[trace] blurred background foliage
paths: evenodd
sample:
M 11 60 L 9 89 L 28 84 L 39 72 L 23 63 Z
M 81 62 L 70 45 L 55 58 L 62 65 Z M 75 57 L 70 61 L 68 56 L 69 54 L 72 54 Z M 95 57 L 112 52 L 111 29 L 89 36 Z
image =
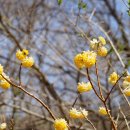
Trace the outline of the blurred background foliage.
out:
M 50 107 L 57 117 L 67 117 L 68 115 L 67 111 L 71 106 L 77 95 L 76 88 L 77 90 L 77 83 L 83 81 L 87 81 L 85 70 L 79 71 L 74 65 L 73 58 L 76 54 L 85 50 L 89 49 L 89 40 L 100 35 L 106 38 L 107 42 L 107 47 L 109 51 L 109 55 L 105 58 L 99 58 L 98 60 L 99 74 L 101 79 L 101 83 L 104 94 L 107 94 L 111 87 L 107 82 L 107 77 L 113 70 L 121 74 L 126 67 L 129 71 L 130 61 L 130 28 L 129 5 L 128 0 L 0 0 L 0 63 L 3 65 L 6 72 L 15 82 L 18 82 L 18 75 L 20 63 L 16 60 L 15 53 L 18 49 L 23 48 L 28 49 L 35 60 L 35 67 L 29 69 L 22 68 L 22 82 L 27 90 L 41 99 Z M 8 123 L 9 129 L 11 128 L 15 130 L 53 130 L 52 120 L 49 115 L 43 107 L 33 99 L 17 89 L 13 88 L 7 91 L 0 89 L 0 109 L 1 123 L 3 120 L 3 115 Z M 102 104 L 97 98 L 92 91 L 86 94 L 82 94 L 77 102 L 76 107 L 83 107 L 89 111 L 89 117 L 98 130 L 110 130 L 111 126 L 106 117 L 101 117 L 97 112 L 97 108 Z M 127 128 L 123 118 L 119 112 L 119 105 L 129 121 L 129 107 L 117 86 L 112 94 L 108 104 L 114 119 L 117 119 L 117 114 L 119 117 L 120 130 L 125 130 Z M 124 66 L 121 64 L 110 43 L 110 38 L 124 62 Z M 91 126 L 87 122 L 83 122 L 83 130 L 92 130 Z M 81 123 L 72 121 L 72 129 L 77 130 L 80 124 Z M 96 85 L 95 69 L 91 68 L 91 76 Z

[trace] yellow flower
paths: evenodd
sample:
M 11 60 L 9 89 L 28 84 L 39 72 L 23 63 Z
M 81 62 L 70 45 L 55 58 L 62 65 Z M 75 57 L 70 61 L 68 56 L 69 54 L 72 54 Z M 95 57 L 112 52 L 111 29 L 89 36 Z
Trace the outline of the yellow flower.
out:
M 130 89 L 130 82 L 126 81 L 127 80 L 124 80 L 122 86 L 124 89 L 129 87 Z
M 82 56 L 83 54 L 83 59 L 84 65 L 88 68 L 92 67 L 96 62 L 96 53 L 92 51 L 91 51 L 87 50 L 89 51 L 83 52 Z
M 22 51 L 18 50 L 17 50 L 16 54 L 16 58 L 19 60 L 23 60 L 26 56 L 27 55 L 23 55 Z
M 94 38 L 89 42 L 91 43 L 98 44 L 100 42 L 95 38 Z
M 23 49 L 22 52 L 23 55 L 28 56 L 29 52 L 27 51 L 29 50 Z
M 80 111 L 79 118 L 82 119 L 88 116 L 88 111 L 84 110 L 86 109 L 81 109 L 80 107 Z
M 108 114 L 105 107 L 99 107 L 99 111 L 98 109 L 99 114 L 103 115 L 107 115 Z
M 119 77 L 116 72 L 114 72 L 109 76 L 108 80 L 110 84 L 111 83 L 113 85 L 116 83 Z
M 5 76 L 4 77 L 9 80 L 9 76 L 7 76 L 3 71 L 2 75 L 4 76 L 2 76 L 0 74 L 0 80 L 6 80 L 2 77 Z
M 83 82 L 79 83 L 78 84 L 77 89 L 79 93 L 87 92 L 91 90 L 92 90 L 92 84 L 91 86 L 90 82 L 85 83 Z
M 125 77 L 125 81 L 130 82 L 130 75 L 129 75 Z
M 5 130 L 7 126 L 7 124 L 6 123 L 2 123 L 1 125 L 0 123 L 0 130 Z
M 0 74 L 4 73 L 3 72 L 3 67 L 0 63 Z
M 77 108 L 72 108 L 69 112 L 70 117 L 74 119 L 82 119 L 88 116 L 88 111 L 87 111 L 84 109 L 79 108 L 81 109 L 79 110 L 75 109 Z
M 90 46 L 92 49 L 97 50 L 97 48 L 99 41 L 98 40 L 94 38 L 94 40 L 93 38 L 90 42 Z
M 106 43 L 106 39 L 105 41 L 104 37 L 100 36 L 98 38 L 101 44 L 101 45 L 105 45 Z
M 130 88 L 126 88 L 123 92 L 126 96 L 130 96 Z
M 68 130 L 68 126 L 66 121 L 64 120 L 66 119 L 61 119 L 63 118 L 59 119 L 56 119 L 54 123 L 54 126 L 55 130 Z
M 4 79 L 0 81 L 0 87 L 4 89 L 9 89 L 10 88 L 10 84 Z
M 85 51 L 79 54 L 77 54 L 74 58 L 74 62 L 78 69 L 79 67 L 80 69 L 84 67 L 90 68 L 91 67 L 96 63 L 96 53 L 92 51 L 88 51 L 90 50 L 86 51 Z
M 97 53 L 98 55 L 103 57 L 106 56 L 108 51 L 107 51 L 106 47 L 102 46 L 103 47 L 99 47 L 97 51 Z
M 22 62 L 22 66 L 25 67 L 29 68 L 30 66 L 31 68 L 34 63 L 34 59 L 31 57 L 26 57 Z
M 83 57 L 82 53 L 77 54 L 74 58 L 74 64 L 75 62 L 76 67 L 80 69 L 84 67 Z
M 76 108 L 72 108 L 69 112 L 69 114 L 71 118 L 78 119 L 80 114 L 80 113 Z
M 20 61 L 24 60 L 29 53 L 28 50 L 24 49 L 21 51 L 22 50 L 17 50 L 16 55 L 17 59 L 22 60 Z

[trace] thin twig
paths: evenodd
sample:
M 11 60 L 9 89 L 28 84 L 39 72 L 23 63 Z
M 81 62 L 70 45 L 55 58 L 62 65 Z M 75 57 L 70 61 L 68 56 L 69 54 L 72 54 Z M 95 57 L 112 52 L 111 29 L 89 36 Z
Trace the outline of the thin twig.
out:
M 119 106 L 119 109 L 122 115 L 123 116 L 126 123 L 126 125 L 128 129 L 129 130 L 130 130 L 129 124 L 125 115 Z
M 91 20 L 94 15 L 96 11 L 96 8 L 94 8 L 89 18 L 89 21 L 91 21 Z
M 73 104 L 72 103 L 72 107 L 74 107 L 77 101 L 80 96 L 80 94 L 79 92 Z
M 81 8 L 78 8 L 78 14 L 76 19 L 75 26 L 77 26 L 80 14 L 80 12 Z M 80 3 L 82 0 L 79 0 Z
M 109 118 L 110 119 L 114 130 L 117 130 L 116 125 L 112 117 L 106 104 L 106 101 L 101 98 L 97 93 L 97 92 L 94 87 L 92 83 L 91 78 L 90 79 L 88 68 L 87 69 L 86 68 L 87 72 L 88 79 L 90 82 L 95 93 L 100 100 L 101 100 L 105 107 L 108 114 Z
M 94 129 L 95 130 L 97 130 L 91 121 L 86 117 L 82 111 L 81 112 L 84 117 L 90 124 Z
M 87 118 L 86 119 L 91 125 L 94 129 L 94 130 L 98 130 L 96 128 L 91 121 Z
M 126 96 L 123 92 L 122 88 L 121 88 L 119 84 L 118 88 L 119 86 L 119 89 L 127 103 L 130 108 L 130 103 Z
M 87 74 L 88 79 L 94 91 L 98 98 L 102 101 L 103 100 L 98 94 L 96 90 L 97 89 L 95 89 L 90 77 L 88 68 L 86 68 Z
M 104 99 L 101 88 L 99 76 L 98 71 L 98 67 L 96 62 L 95 65 L 96 73 L 98 84 L 99 90 L 101 98 Z
M 129 7 L 125 2 L 124 0 L 122 0 L 122 1 L 127 8 L 129 9 Z
M 21 62 L 19 69 L 19 87 L 21 84 L 21 72 L 22 68 L 22 64 Z
M 114 120 L 113 121 L 113 117 L 112 117 L 108 108 L 105 101 L 103 101 L 103 103 L 107 112 L 108 115 L 111 121 L 112 125 L 114 129 L 115 130 L 117 130 L 117 127 Z

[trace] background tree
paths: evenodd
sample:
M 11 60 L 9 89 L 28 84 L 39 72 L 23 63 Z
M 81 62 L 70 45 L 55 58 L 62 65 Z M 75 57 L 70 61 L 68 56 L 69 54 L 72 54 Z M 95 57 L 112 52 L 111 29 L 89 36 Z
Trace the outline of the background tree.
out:
M 114 70 L 120 74 L 126 69 L 128 72 L 130 61 L 130 45 L 130 18 L 127 12 L 128 1 L 122 0 L 67 0 L 59 1 L 59 6 L 57 0 L 21 0 L 23 1 L 15 0 L 0 0 L 0 62 L 4 67 L 7 74 L 18 83 L 19 81 L 19 74 L 20 62 L 16 58 L 15 54 L 18 49 L 28 49 L 35 60 L 35 65 L 30 69 L 21 68 L 21 82 L 26 90 L 35 95 L 47 104 L 52 111 L 59 117 L 68 118 L 68 110 L 71 108 L 74 101 L 77 96 L 77 83 L 83 81 L 87 82 L 85 70 L 80 71 L 74 66 L 73 59 L 76 54 L 86 50 L 89 48 L 90 40 L 95 37 L 101 36 L 105 37 L 107 41 L 108 54 L 105 58 L 97 60 L 99 71 L 99 75 L 103 92 L 106 95 L 110 90 L 112 85 L 108 84 L 108 77 Z M 8 91 L 0 90 L 0 107 L 1 123 L 6 118 L 10 129 L 21 130 L 25 129 L 26 130 L 46 130 L 44 129 L 53 130 L 52 119 L 47 111 L 36 101 L 18 89 L 12 87 Z M 121 83 L 115 87 L 108 100 L 109 108 L 113 117 L 118 123 L 118 129 L 121 130 L 129 129 L 129 101 L 122 93 Z M 81 106 L 89 111 L 89 118 L 94 125 L 99 130 L 108 130 L 112 129 L 107 117 L 100 116 L 97 110 L 101 103 L 96 96 L 93 91 L 86 94 L 81 94 L 75 105 L 78 107 Z M 82 122 L 73 122 L 72 120 L 71 129 L 76 129 L 91 130 L 93 129 L 89 122 L 84 121 Z M 92 68 L 90 72 L 93 82 L 97 85 L 95 72 L 95 68 Z

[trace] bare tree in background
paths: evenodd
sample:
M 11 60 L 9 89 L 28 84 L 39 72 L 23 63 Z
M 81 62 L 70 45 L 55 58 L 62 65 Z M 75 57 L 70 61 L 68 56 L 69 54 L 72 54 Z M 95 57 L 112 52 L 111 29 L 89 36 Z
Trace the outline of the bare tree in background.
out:
M 101 82 L 102 89 L 104 94 L 108 94 L 111 88 L 107 81 L 109 76 L 112 71 L 116 71 L 120 74 L 126 70 L 128 73 L 130 62 L 130 18 L 126 12 L 127 8 L 125 4 L 128 1 L 118 0 L 86 0 L 82 1 L 78 0 L 63 0 L 62 4 L 59 6 L 56 0 L 0 0 L 0 62 L 4 67 L 7 74 L 18 83 L 19 69 L 20 64 L 16 59 L 15 54 L 18 49 L 28 49 L 35 60 L 35 65 L 30 69 L 21 68 L 21 84 L 23 84 L 25 90 L 33 94 L 47 104 L 57 117 L 62 117 L 68 120 L 68 110 L 71 108 L 74 101 L 77 96 L 77 83 L 83 81 L 87 81 L 86 72 L 80 71 L 74 66 L 73 57 L 78 53 L 89 48 L 89 44 L 91 39 L 100 35 L 104 36 L 107 40 L 107 47 L 109 50 L 109 55 L 104 58 L 98 60 L 99 75 Z M 20 130 L 53 130 L 53 120 L 47 111 L 34 99 L 18 89 L 12 86 L 8 91 L 0 90 L 0 109 L 1 123 L 4 115 L 8 123 L 9 129 Z M 130 119 L 129 114 L 129 98 L 126 98 L 122 93 L 121 83 L 119 83 L 112 92 L 108 100 L 108 105 L 114 120 L 116 120 L 118 125 L 118 130 L 129 130 L 129 123 Z M 81 94 L 75 105 L 77 107 L 81 106 L 90 112 L 88 117 L 97 130 L 112 130 L 112 127 L 107 117 L 104 117 L 98 114 L 97 108 L 102 104 L 96 96 L 93 91 L 86 94 Z M 72 121 L 71 128 L 73 130 L 92 130 L 94 129 L 88 121 Z M 95 70 L 93 67 L 90 72 L 93 82 L 97 85 L 96 81 Z M 80 1 L 86 3 L 87 7 L 83 8 L 79 8 Z

